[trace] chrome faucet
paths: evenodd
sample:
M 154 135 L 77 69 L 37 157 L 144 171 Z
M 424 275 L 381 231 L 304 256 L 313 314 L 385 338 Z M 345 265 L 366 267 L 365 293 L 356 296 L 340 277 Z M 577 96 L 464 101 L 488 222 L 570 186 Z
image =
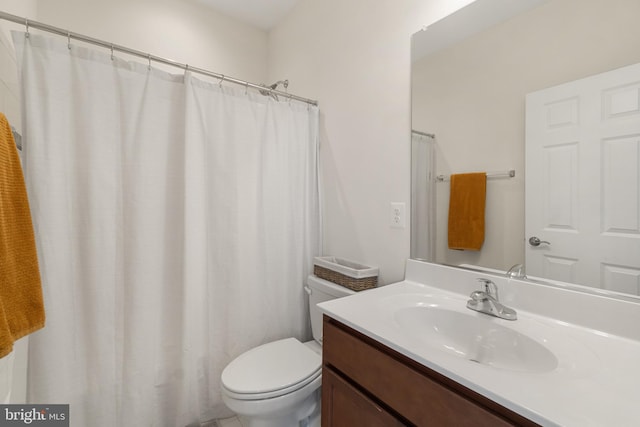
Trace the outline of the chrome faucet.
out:
M 500 318 L 508 320 L 516 320 L 517 316 L 516 311 L 510 308 L 505 306 L 499 302 L 498 293 L 498 289 L 494 282 L 485 278 L 478 278 L 477 280 L 483 284 L 483 290 L 475 291 L 471 293 L 470 298 L 467 303 L 467 308 L 476 311 L 494 316 Z
M 513 278 L 522 279 L 526 278 L 525 271 L 523 264 L 515 264 L 507 271 L 506 276 L 510 278 Z

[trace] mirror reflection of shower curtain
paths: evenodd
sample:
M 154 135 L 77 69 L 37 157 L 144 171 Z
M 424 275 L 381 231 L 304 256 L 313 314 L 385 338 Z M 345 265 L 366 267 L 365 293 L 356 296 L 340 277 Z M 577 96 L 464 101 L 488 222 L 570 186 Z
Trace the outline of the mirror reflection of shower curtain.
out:
M 429 261 L 435 261 L 435 217 L 436 213 L 435 182 L 435 138 L 420 133 L 412 132 L 411 145 L 411 248 L 410 255 L 412 259 L 419 259 Z
M 297 102 L 279 102 L 259 94 L 197 79 L 190 73 L 170 74 L 141 64 L 110 57 L 110 53 L 74 45 L 69 50 L 66 40 L 14 33 L 22 78 L 25 170 L 37 240 L 47 315 L 46 327 L 29 338 L 28 402 L 70 403 L 73 426 L 187 426 L 231 415 L 221 400 L 220 374 L 225 365 L 242 352 L 263 343 L 286 337 L 309 338 L 308 315 L 303 284 L 320 249 L 317 177 L 318 108 Z

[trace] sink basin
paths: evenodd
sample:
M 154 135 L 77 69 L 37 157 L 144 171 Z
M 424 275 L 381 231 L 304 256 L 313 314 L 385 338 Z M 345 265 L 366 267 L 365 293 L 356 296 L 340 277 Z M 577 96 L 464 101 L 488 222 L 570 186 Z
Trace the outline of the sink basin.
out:
M 394 314 L 394 320 L 404 333 L 434 349 L 477 363 L 499 369 L 522 372 L 541 373 L 552 371 L 558 366 L 558 360 L 554 354 L 542 344 L 524 334 L 502 325 L 494 320 L 483 315 L 469 314 L 433 306 L 411 306 L 397 309 Z

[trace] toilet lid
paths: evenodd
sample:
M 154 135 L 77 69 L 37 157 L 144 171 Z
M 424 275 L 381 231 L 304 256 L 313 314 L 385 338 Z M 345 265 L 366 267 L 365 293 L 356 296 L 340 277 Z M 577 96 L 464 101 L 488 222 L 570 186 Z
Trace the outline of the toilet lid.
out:
M 289 338 L 268 343 L 250 350 L 239 356 L 228 365 L 222 373 L 221 380 L 224 387 L 235 395 L 246 395 L 247 399 L 257 398 L 254 395 L 261 395 L 261 398 L 273 397 L 294 391 L 310 382 L 320 374 L 321 368 L 321 356 L 294 338 Z

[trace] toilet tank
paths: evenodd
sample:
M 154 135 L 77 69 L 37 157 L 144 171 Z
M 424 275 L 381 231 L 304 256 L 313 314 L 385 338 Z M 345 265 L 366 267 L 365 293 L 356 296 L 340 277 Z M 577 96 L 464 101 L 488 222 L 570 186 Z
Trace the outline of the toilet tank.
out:
M 318 309 L 317 304 L 322 302 L 355 294 L 357 292 L 320 278 L 314 275 L 310 275 L 307 279 L 307 285 L 305 288 L 309 296 L 309 307 L 312 331 L 314 340 L 321 344 L 322 342 L 322 312 Z

